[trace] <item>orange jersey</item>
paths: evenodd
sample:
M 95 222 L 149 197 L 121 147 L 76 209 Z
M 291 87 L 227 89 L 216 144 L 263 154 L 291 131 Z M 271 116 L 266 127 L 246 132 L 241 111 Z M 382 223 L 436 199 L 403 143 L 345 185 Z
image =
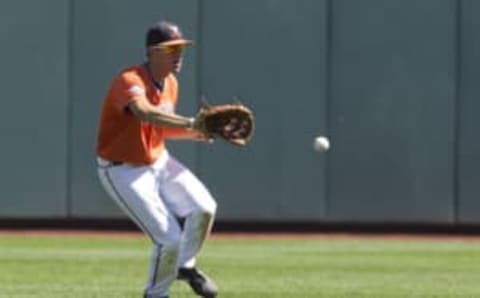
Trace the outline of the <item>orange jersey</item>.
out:
M 160 156 L 165 147 L 165 138 L 169 136 L 184 133 L 183 129 L 170 129 L 156 126 L 150 123 L 143 122 L 132 113 L 127 106 L 130 101 L 145 97 L 154 105 L 165 112 L 174 113 L 177 101 L 178 87 L 176 78 L 171 74 L 166 77 L 162 92 L 155 86 L 145 66 L 140 65 L 127 68 L 114 78 L 103 103 L 100 119 L 97 143 L 97 155 L 107 160 L 137 164 L 151 164 Z

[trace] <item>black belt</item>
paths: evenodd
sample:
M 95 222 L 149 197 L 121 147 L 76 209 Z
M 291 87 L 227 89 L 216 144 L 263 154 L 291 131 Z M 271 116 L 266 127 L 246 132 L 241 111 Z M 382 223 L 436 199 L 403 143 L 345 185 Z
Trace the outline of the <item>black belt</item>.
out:
M 112 160 L 111 165 L 116 166 L 122 165 L 123 163 L 124 162 L 117 161 L 113 161 Z

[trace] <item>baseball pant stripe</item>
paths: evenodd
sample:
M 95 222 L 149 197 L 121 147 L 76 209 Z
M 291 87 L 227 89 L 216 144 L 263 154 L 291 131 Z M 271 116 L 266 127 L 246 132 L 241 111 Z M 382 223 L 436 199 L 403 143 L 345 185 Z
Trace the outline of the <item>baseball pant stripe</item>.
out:
M 151 288 L 155 285 L 157 277 L 158 266 L 159 264 L 162 251 L 162 247 L 161 246 L 157 246 L 153 249 L 156 251 L 156 255 L 155 260 L 152 265 L 152 279 L 149 288 Z

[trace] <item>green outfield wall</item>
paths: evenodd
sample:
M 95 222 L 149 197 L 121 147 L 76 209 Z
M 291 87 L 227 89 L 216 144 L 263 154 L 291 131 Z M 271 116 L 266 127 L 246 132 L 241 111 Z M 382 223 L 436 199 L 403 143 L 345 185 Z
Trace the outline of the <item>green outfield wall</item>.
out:
M 480 76 L 480 2 L 473 0 L 308 0 L 286 1 L 250 0 L 205 0 L 201 1 L 145 0 L 140 3 L 129 0 L 47 0 L 41 1 L 7 0 L 0 3 L 0 41 L 3 46 L 1 78 L 4 98 L 0 128 L 3 138 L 0 150 L 4 160 L 1 174 L 0 218 L 122 218 L 122 214 L 104 192 L 97 179 L 95 164 L 95 143 L 100 104 L 112 77 L 123 67 L 144 61 L 144 29 L 157 20 L 168 19 L 180 24 L 185 34 L 195 40 L 195 46 L 186 52 L 183 72 L 178 77 L 181 84 L 179 114 L 191 115 L 197 110 L 199 97 L 204 94 L 211 103 L 225 103 L 237 98 L 254 109 L 257 121 L 256 134 L 250 146 L 241 150 L 221 142 L 209 145 L 177 141 L 168 143 L 169 151 L 193 169 L 209 188 L 219 203 L 218 216 L 220 220 L 247 221 L 251 220 L 336 222 L 441 223 L 445 224 L 480 223 L 480 141 L 476 133 L 480 124 L 480 85 L 476 82 Z M 332 148 L 325 154 L 313 151 L 312 142 L 319 135 L 329 136 Z

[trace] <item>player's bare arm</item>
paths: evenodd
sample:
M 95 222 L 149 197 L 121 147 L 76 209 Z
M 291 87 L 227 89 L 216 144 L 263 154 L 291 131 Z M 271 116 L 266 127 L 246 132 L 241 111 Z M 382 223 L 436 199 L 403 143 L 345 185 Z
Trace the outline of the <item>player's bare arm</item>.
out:
M 178 128 L 193 129 L 194 119 L 186 117 L 176 114 L 162 111 L 148 102 L 146 98 L 141 97 L 136 99 L 132 100 L 128 103 L 128 107 L 133 114 L 143 121 L 151 123 L 157 126 L 172 128 Z
M 182 133 L 169 134 L 167 139 L 182 140 L 186 140 L 203 141 L 208 143 L 212 143 L 212 140 L 196 128 L 194 118 L 185 117 L 177 114 L 165 112 L 162 111 L 150 104 L 146 98 L 140 98 L 139 99 L 131 100 L 128 105 L 129 110 L 142 121 L 153 123 L 154 125 L 163 127 L 185 129 Z

